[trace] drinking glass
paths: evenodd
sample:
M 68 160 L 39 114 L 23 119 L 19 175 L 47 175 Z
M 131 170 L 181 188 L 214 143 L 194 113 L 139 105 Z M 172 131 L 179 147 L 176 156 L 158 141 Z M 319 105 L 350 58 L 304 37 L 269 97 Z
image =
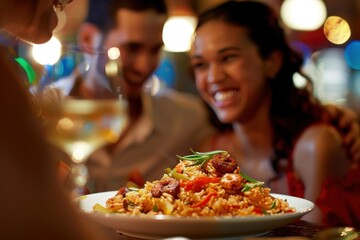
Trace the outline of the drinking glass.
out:
M 65 96 L 62 91 L 55 87 L 43 87 L 37 97 L 41 112 L 42 123 L 47 137 L 50 142 L 68 154 L 73 163 L 70 168 L 69 177 L 75 191 L 86 185 L 88 175 L 85 163 L 88 158 L 95 150 L 108 144 L 116 142 L 128 124 L 128 117 L 127 102 L 120 95 L 120 91 L 118 87 L 114 88 L 112 97 L 96 94 L 89 98 L 82 96 Z M 84 53 L 86 56 L 77 68 L 77 80 L 86 81 L 90 72 L 99 65 L 90 63 L 88 54 Z M 105 78 L 111 77 L 112 79 L 121 77 L 121 70 L 120 72 L 121 63 L 119 59 L 111 61 L 118 69 L 109 76 L 104 75 Z M 74 190 L 75 197 L 78 195 Z M 101 72 L 97 75 L 101 76 Z
M 127 123 L 127 117 L 126 102 L 119 99 L 98 100 L 78 99 L 66 99 L 57 105 L 52 103 L 42 105 L 42 110 L 43 124 L 46 135 L 51 142 L 69 155 L 73 163 L 71 168 L 70 175 L 76 187 L 81 187 L 85 185 L 87 180 L 87 170 L 84 164 L 92 152 L 106 144 L 116 142 L 122 132 L 125 128 Z

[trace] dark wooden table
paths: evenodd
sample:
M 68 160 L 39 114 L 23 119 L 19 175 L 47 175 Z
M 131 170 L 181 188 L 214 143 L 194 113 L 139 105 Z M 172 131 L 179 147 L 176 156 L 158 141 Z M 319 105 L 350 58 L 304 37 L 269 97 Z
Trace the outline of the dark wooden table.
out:
M 319 231 L 325 228 L 324 226 L 319 225 L 311 223 L 304 221 L 300 221 L 300 220 L 289 224 L 283 227 L 278 228 L 273 230 L 264 236 L 265 237 L 283 237 L 298 236 L 302 237 L 311 238 Z

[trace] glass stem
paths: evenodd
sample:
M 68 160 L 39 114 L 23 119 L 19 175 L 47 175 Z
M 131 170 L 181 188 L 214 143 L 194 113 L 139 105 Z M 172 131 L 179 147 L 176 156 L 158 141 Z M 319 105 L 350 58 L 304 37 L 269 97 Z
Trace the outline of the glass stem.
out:
M 86 189 L 85 185 L 86 185 L 88 178 L 88 171 L 86 166 L 82 163 L 74 163 L 71 168 L 69 174 L 69 179 L 71 183 L 73 191 L 74 197 L 80 196 L 85 194 L 86 193 L 85 189 Z

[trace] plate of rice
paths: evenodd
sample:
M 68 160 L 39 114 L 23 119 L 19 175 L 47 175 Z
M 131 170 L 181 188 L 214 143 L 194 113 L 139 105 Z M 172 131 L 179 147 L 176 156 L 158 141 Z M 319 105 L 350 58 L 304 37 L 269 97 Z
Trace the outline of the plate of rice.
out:
M 165 169 L 165 174 L 158 180 L 146 182 L 142 188 L 122 187 L 116 191 L 97 193 L 86 195 L 77 199 L 81 210 L 96 221 L 105 226 L 116 230 L 122 234 L 138 238 L 149 239 L 158 239 L 177 236 L 187 237 L 193 239 L 233 239 L 240 237 L 245 237 L 262 235 L 275 228 L 283 226 L 299 218 L 313 210 L 314 204 L 307 200 L 291 196 L 271 193 L 271 189 L 266 187 L 263 182 L 255 180 L 242 172 L 236 162 L 226 151 L 217 150 L 209 152 L 193 152 L 193 154 L 185 156 L 177 156 L 180 162 L 173 168 Z

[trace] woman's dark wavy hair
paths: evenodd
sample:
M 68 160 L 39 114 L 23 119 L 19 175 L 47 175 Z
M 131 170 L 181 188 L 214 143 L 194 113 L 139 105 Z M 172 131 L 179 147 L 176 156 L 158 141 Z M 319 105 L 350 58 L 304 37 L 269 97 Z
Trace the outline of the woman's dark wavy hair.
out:
M 278 161 L 283 158 L 287 159 L 289 158 L 295 142 L 303 130 L 312 123 L 322 119 L 323 112 L 323 108 L 319 102 L 313 97 L 310 79 L 300 72 L 303 64 L 303 59 L 301 55 L 292 49 L 287 41 L 284 30 L 277 15 L 270 6 L 256 1 L 228 1 L 203 13 L 199 17 L 197 29 L 207 22 L 213 20 L 219 20 L 232 25 L 241 27 L 246 29 L 249 38 L 258 48 L 260 56 L 265 59 L 271 55 L 274 51 L 280 51 L 283 56 L 283 64 L 277 75 L 269 81 L 272 92 L 272 98 L 270 114 L 275 136 L 273 141 L 274 151 L 273 162 L 275 170 L 278 171 Z M 308 81 L 308 87 L 300 89 L 296 87 L 293 82 L 293 77 L 294 73 L 298 73 L 304 76 Z

